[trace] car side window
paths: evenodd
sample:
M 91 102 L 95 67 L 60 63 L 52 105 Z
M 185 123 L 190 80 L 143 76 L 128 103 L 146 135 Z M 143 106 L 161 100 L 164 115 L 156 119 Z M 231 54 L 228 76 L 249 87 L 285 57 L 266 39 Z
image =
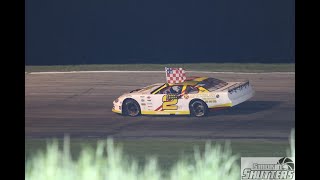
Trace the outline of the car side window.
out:
M 187 94 L 196 94 L 200 91 L 199 90 L 197 87 L 193 86 L 187 86 L 186 91 Z
M 171 87 L 169 86 L 167 87 L 166 87 L 159 91 L 157 94 L 169 94 L 170 90 Z
M 171 92 L 171 94 L 178 94 L 176 95 L 181 94 L 182 88 L 182 86 L 180 85 L 174 85 L 176 86 L 172 86 L 170 90 Z
M 159 94 L 181 94 L 182 86 L 180 85 L 176 85 L 174 86 L 170 86 L 163 89 L 159 91 Z

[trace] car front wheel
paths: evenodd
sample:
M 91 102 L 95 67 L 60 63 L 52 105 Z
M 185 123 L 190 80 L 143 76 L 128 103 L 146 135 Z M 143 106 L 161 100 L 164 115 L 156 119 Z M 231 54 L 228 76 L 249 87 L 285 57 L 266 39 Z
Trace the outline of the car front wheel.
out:
M 207 115 L 208 111 L 208 107 L 207 107 L 206 103 L 200 100 L 195 100 L 191 102 L 189 107 L 191 115 L 198 117 L 202 117 Z
M 131 117 L 137 116 L 141 114 L 140 106 L 139 105 L 136 101 L 132 99 L 129 99 L 125 101 L 124 104 L 123 108 L 124 112 L 124 115 L 133 116 Z

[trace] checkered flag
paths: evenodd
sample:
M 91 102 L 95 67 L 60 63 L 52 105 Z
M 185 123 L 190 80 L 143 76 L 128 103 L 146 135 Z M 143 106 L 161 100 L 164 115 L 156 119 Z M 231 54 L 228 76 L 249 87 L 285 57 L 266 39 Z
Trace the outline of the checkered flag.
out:
M 169 68 L 165 67 L 166 75 L 167 84 L 168 83 L 180 83 L 184 82 L 186 78 L 185 72 L 186 71 L 181 68 Z

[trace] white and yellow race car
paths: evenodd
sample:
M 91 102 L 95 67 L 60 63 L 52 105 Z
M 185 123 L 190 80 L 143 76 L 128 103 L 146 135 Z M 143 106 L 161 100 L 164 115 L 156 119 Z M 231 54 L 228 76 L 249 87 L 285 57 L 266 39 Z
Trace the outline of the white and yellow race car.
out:
M 137 89 L 122 95 L 114 101 L 112 111 L 124 115 L 133 116 L 137 116 L 141 114 L 152 115 L 191 115 L 199 117 L 205 116 L 210 109 L 229 107 L 237 105 L 249 99 L 254 95 L 254 91 L 249 81 L 239 82 L 226 82 L 215 78 L 205 77 L 192 77 L 181 83 L 176 84 L 162 83 L 158 83 L 147 86 L 140 89 Z

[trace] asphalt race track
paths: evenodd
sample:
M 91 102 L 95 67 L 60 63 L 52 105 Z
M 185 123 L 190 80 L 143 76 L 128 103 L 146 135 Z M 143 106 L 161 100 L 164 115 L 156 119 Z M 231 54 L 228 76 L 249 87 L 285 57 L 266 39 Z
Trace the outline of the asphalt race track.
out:
M 255 96 L 248 101 L 228 109 L 211 112 L 207 117 L 201 118 L 186 116 L 150 116 L 126 117 L 111 112 L 113 100 L 125 92 L 150 84 L 165 81 L 165 74 L 156 72 L 141 73 L 123 72 L 102 72 L 98 73 L 73 73 L 51 74 L 25 74 L 25 138 L 43 138 L 62 137 L 68 133 L 71 137 L 88 138 L 101 138 L 109 136 L 126 139 L 135 138 L 176 138 L 199 139 L 254 139 L 287 141 L 291 130 L 295 125 L 295 73 L 283 74 L 242 74 L 206 73 L 195 73 L 187 72 L 187 76 L 206 76 L 219 78 L 226 81 L 235 81 L 249 79 L 256 92 Z

